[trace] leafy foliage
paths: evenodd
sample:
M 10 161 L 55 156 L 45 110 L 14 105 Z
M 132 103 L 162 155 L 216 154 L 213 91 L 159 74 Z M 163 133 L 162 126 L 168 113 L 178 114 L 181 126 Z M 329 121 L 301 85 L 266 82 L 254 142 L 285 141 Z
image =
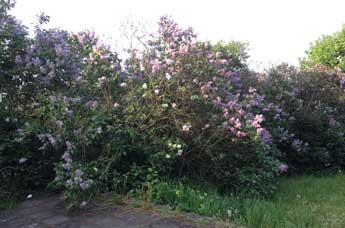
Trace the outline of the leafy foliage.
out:
M 345 26 L 343 26 L 342 30 L 331 35 L 326 35 L 319 39 L 315 41 L 307 52 L 307 57 L 301 61 L 301 66 L 306 67 L 311 66 L 316 64 L 320 64 L 329 68 L 340 68 L 344 73 L 345 69 Z

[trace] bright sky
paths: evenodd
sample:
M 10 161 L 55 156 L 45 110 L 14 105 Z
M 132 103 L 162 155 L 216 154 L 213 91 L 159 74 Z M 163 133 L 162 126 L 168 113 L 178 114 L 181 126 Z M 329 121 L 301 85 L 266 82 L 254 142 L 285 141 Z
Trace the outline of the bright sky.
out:
M 273 64 L 277 64 L 283 61 L 293 64 L 298 64 L 298 57 L 304 56 L 304 52 L 312 41 L 324 34 L 330 34 L 341 29 L 341 27 L 345 22 L 345 0 L 211 0 L 123 0 L 119 1 L 113 0 L 17 0 L 17 4 L 12 13 L 29 26 L 36 20 L 36 15 L 43 11 L 51 17 L 51 25 L 74 31 L 78 31 L 86 29 L 93 29 L 96 33 L 111 37 L 114 42 L 120 40 L 119 25 L 126 17 L 132 16 L 136 19 L 147 23 L 150 31 L 155 31 L 155 22 L 163 15 L 170 15 L 183 27 L 193 27 L 198 35 L 199 39 L 215 41 L 222 40 L 231 40 L 250 41 L 251 66 L 257 69 L 259 64 L 267 67 Z

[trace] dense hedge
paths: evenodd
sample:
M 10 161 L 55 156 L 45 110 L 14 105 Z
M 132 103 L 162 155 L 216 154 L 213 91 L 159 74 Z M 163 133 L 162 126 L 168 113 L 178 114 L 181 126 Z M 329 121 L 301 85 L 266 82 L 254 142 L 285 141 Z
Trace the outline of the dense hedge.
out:
M 247 59 L 245 52 L 231 54 L 227 45 L 222 42 L 213 47 L 210 43 L 198 41 L 192 29 L 183 30 L 167 16 L 160 19 L 158 32 L 143 51 L 131 50 L 129 58 L 122 62 L 116 53 L 98 39 L 93 33 L 88 31 L 75 34 L 59 29 L 44 29 L 49 17 L 41 15 L 36 26 L 35 36 L 31 39 L 27 34 L 27 29 L 8 13 L 12 5 L 6 1 L 1 1 L 0 39 L 1 77 L 0 92 L 7 94 L 0 104 L 0 145 L 1 195 L 20 194 L 43 189 L 49 184 L 63 191 L 71 206 L 82 206 L 95 194 L 106 191 L 126 191 L 149 186 L 160 179 L 190 178 L 194 180 L 211 182 L 224 190 L 254 194 L 269 194 L 274 191 L 278 176 L 288 170 L 299 172 L 329 168 L 338 169 L 344 167 L 344 123 L 345 76 L 340 72 L 316 68 L 303 71 L 283 65 L 272 69 L 264 75 L 249 71 L 242 59 Z

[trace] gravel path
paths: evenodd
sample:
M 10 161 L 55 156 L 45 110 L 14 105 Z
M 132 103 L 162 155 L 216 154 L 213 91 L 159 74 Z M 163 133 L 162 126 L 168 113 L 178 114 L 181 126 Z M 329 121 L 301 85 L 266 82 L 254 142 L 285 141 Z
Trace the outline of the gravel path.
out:
M 100 209 L 91 209 L 74 213 L 67 213 L 62 202 L 58 197 L 54 196 L 55 197 L 48 197 L 28 200 L 22 203 L 14 210 L 0 211 L 0 228 L 83 228 L 187 228 L 210 227 L 214 227 L 216 226 L 202 225 L 194 225 L 189 222 L 184 221 L 184 219 L 175 217 L 166 217 L 156 213 L 144 210 L 132 209 L 122 206 L 104 210 Z

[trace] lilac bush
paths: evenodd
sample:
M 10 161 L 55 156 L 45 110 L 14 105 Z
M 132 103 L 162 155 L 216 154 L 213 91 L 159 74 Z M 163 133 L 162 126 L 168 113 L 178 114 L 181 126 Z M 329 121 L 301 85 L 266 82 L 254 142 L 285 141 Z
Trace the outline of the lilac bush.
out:
M 277 106 L 268 103 L 253 87 L 247 88 L 242 84 L 241 72 L 233 70 L 229 56 L 220 52 L 213 52 L 210 44 L 197 41 L 196 36 L 191 29 L 183 30 L 178 27 L 176 23 L 166 17 L 162 17 L 159 23 L 159 32 L 156 38 L 148 42 L 148 49 L 141 54 L 133 50 L 131 58 L 127 61 L 126 68 L 129 75 L 127 82 L 130 90 L 125 98 L 126 104 L 126 110 L 129 114 L 127 120 L 130 126 L 149 137 L 148 154 L 151 163 L 164 175 L 178 176 L 185 175 L 210 180 L 227 187 L 238 190 L 257 184 L 257 190 L 264 192 L 264 184 L 270 189 L 272 180 L 278 173 L 279 162 L 277 158 L 279 153 L 272 144 L 272 135 L 265 126 L 265 116 L 273 115 L 276 119 L 280 119 L 280 111 Z M 169 145 L 180 145 L 179 151 Z
M 53 167 L 56 163 L 55 171 L 61 175 L 55 177 L 56 185 L 63 188 L 68 186 L 60 186 L 65 177 L 70 179 L 79 173 L 72 173 L 103 156 L 103 159 L 113 158 L 117 155 L 110 152 L 124 151 L 122 148 L 113 149 L 110 143 L 122 142 L 127 139 L 117 134 L 120 125 L 118 115 L 119 111 L 115 105 L 121 91 L 120 87 L 121 67 L 117 54 L 99 40 L 93 33 L 88 31 L 75 34 L 59 29 L 46 29 L 44 24 L 49 22 L 49 17 L 41 15 L 36 26 L 35 37 L 31 39 L 26 37 L 26 30 L 11 15 L 1 21 L 3 28 L 1 35 L 14 34 L 15 37 L 5 38 L 4 45 L 12 45 L 7 47 L 1 47 L 1 51 L 5 51 L 10 54 L 6 63 L 8 68 L 8 78 L 1 78 L 6 86 L 3 91 L 9 96 L 1 104 L 1 118 L 6 124 L 1 126 L 1 132 L 12 137 L 8 139 L 1 137 L 1 177 L 5 179 L 9 186 L 15 184 L 13 176 L 22 182 L 25 174 L 29 185 L 38 185 L 42 187 L 54 178 Z M 79 201 L 78 197 L 84 201 L 95 191 L 93 181 L 90 175 L 97 176 L 96 170 L 97 164 L 93 166 L 91 174 L 84 171 L 77 189 L 73 186 L 66 188 L 65 195 L 68 200 Z M 68 155 L 73 163 L 67 163 L 66 143 L 73 146 L 73 150 L 68 147 Z M 21 185 L 28 190 L 32 187 Z M 108 164 L 115 162 L 111 159 Z
M 21 24 L 17 19 L 8 13 L 8 10 L 14 6 L 13 2 L 1 0 L 0 3 L 0 88 L 0 166 L 0 197 L 8 197 L 20 195 L 26 189 L 33 186 L 37 179 L 34 174 L 39 170 L 33 166 L 32 169 L 26 170 L 27 167 L 31 167 L 31 160 L 29 160 L 24 151 L 28 148 L 21 148 L 16 143 L 17 128 L 23 123 L 22 118 L 25 116 L 22 104 L 26 103 L 25 94 L 21 93 L 18 88 L 22 85 L 22 78 L 18 77 L 17 71 L 14 66 L 16 61 L 16 54 L 25 52 L 25 48 L 29 42 L 26 27 Z M 18 185 L 22 186 L 22 189 L 18 189 Z M 21 134 L 20 130 L 17 134 Z M 13 190 L 18 190 L 17 193 Z
M 276 137 L 281 139 L 276 142 L 279 149 L 284 152 L 283 159 L 296 171 L 301 172 L 317 170 L 336 169 L 342 169 L 345 165 L 343 153 L 344 149 L 344 134 L 345 120 L 343 114 L 345 110 L 344 102 L 345 92 L 343 85 L 344 75 L 339 69 L 328 70 L 324 67 L 318 66 L 309 69 L 301 70 L 285 65 L 281 65 L 270 70 L 265 79 L 258 83 L 258 88 L 265 94 L 267 99 L 273 102 L 279 103 L 284 110 L 285 114 L 285 121 L 275 132 Z
M 0 51 L 1 65 L 0 92 L 7 94 L 0 106 L 0 163 L 2 188 L 9 193 L 21 185 L 26 191 L 44 188 L 48 185 L 62 191 L 70 207 L 84 207 L 95 194 L 107 191 L 125 192 L 137 188 L 148 188 L 162 179 L 188 179 L 211 182 L 224 190 L 249 193 L 256 195 L 273 193 L 277 181 L 276 177 L 307 168 L 322 169 L 329 167 L 344 168 L 344 107 L 345 77 L 342 72 L 325 70 L 321 68 L 303 71 L 281 66 L 273 69 L 265 75 L 249 71 L 246 64 L 240 62 L 248 58 L 243 45 L 237 44 L 242 49 L 235 57 L 229 53 L 229 46 L 220 42 L 214 46 L 207 42 L 199 41 L 192 28 L 182 29 L 170 18 L 162 17 L 158 24 L 158 32 L 147 43 L 144 50 L 129 50 L 130 57 L 122 62 L 116 53 L 91 31 L 73 33 L 60 29 L 45 29 L 50 17 L 43 14 L 38 17 L 34 37 L 28 37 L 26 28 L 6 12 L 12 7 L 10 2 L 0 0 L 2 5 L 0 23 Z

